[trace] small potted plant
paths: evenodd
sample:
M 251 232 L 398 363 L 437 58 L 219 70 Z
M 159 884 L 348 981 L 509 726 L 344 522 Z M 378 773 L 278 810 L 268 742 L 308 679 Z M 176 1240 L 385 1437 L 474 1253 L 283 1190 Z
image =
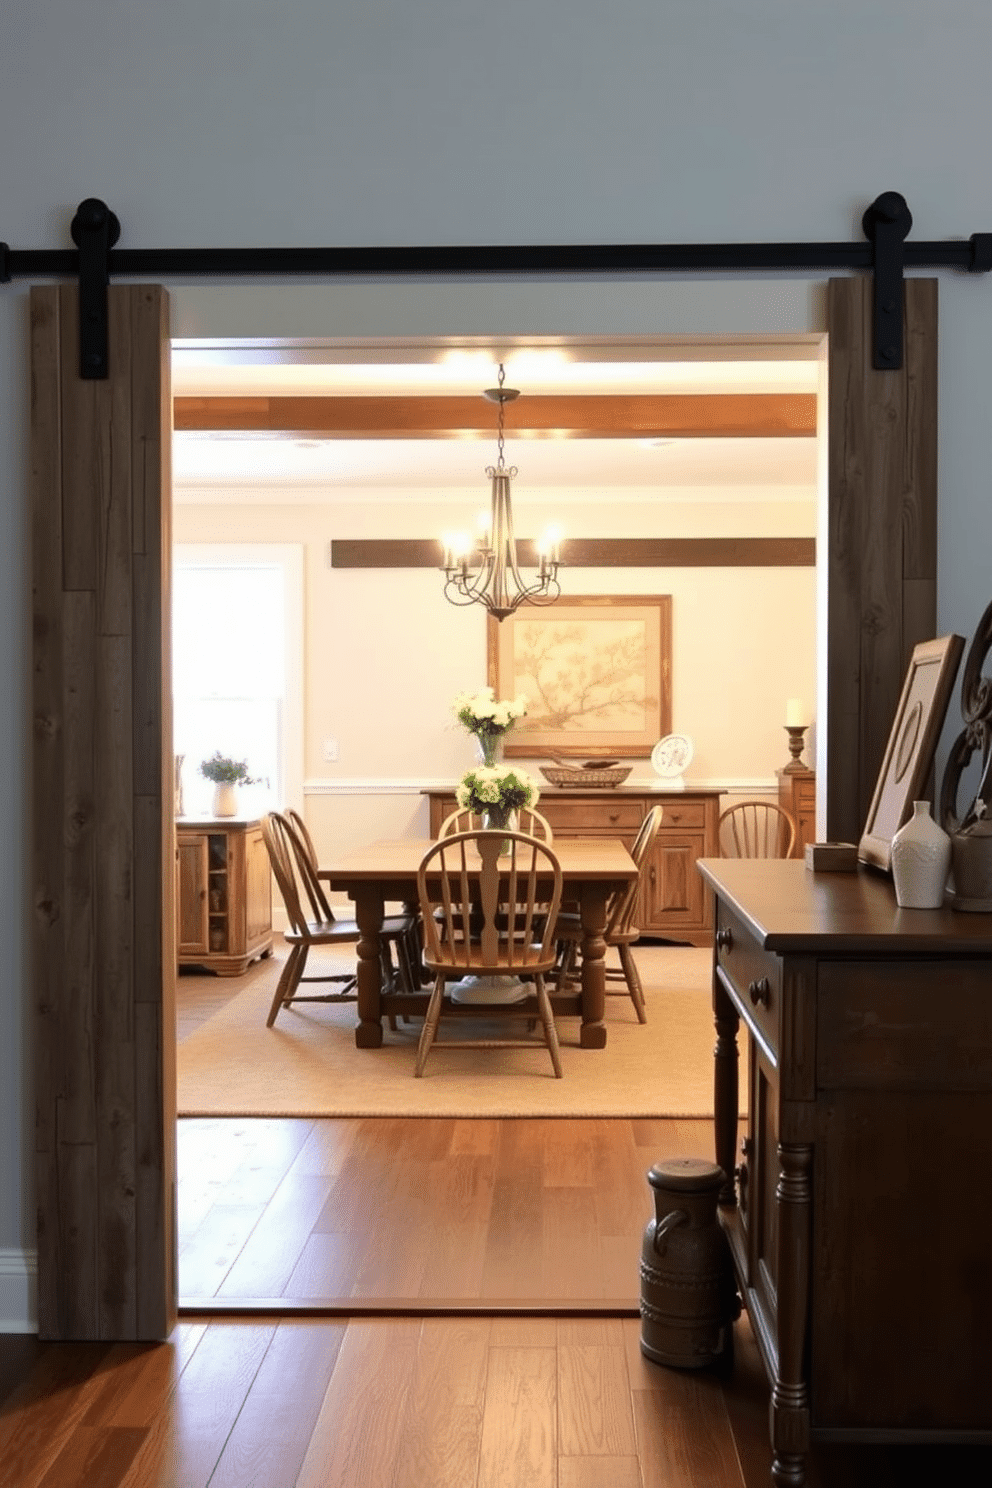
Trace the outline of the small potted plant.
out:
M 495 700 L 493 687 L 488 687 L 475 694 L 464 692 L 456 696 L 452 705 L 456 717 L 463 727 L 476 738 L 484 765 L 493 767 L 498 761 L 504 735 L 511 729 L 518 718 L 526 714 L 528 699 L 524 693 L 511 700 Z
M 260 783 L 259 778 L 250 776 L 247 761 L 240 761 L 224 756 L 219 751 L 200 763 L 200 774 L 215 785 L 212 806 L 213 815 L 221 817 L 232 817 L 237 815 L 237 786 Z

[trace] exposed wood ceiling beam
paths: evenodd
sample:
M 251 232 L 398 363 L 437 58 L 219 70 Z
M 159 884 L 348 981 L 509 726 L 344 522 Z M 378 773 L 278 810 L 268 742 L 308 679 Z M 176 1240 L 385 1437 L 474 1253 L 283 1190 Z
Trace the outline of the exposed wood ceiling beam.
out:
M 527 395 L 505 407 L 506 433 L 527 437 L 613 438 L 782 438 L 816 436 L 816 399 L 814 394 L 690 394 Z M 339 439 L 495 438 L 497 409 L 480 396 L 177 396 L 174 400 L 175 430 L 280 432 L 301 437 Z
M 563 543 L 562 558 L 566 568 L 589 567 L 674 567 L 812 567 L 816 563 L 814 538 L 771 538 L 590 539 L 570 538 Z M 435 539 L 332 539 L 330 547 L 332 568 L 440 568 L 442 541 Z M 518 563 L 534 568 L 540 560 L 535 540 L 517 540 L 516 551 Z

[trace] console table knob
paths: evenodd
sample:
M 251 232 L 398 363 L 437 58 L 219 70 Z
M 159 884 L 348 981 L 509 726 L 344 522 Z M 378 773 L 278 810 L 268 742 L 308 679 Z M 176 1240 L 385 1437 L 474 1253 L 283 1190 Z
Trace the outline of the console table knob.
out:
M 732 933 L 729 928 L 724 927 L 718 930 L 715 937 L 715 942 L 718 949 L 724 949 L 729 951 L 732 947 L 733 942 Z
M 756 1006 L 760 1004 L 767 1008 L 769 1004 L 770 985 L 767 976 L 749 983 L 748 992 L 752 1005 Z

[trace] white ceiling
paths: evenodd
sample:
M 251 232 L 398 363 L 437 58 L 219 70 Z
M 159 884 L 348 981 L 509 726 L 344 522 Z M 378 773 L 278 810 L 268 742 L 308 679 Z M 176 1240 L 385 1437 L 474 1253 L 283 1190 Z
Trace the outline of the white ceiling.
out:
M 284 498 L 333 500 L 333 492 L 381 488 L 449 491 L 480 486 L 496 452 L 494 407 L 492 442 L 471 437 L 409 440 L 302 439 L 282 434 L 177 432 L 174 439 L 174 476 L 177 500 L 206 500 L 203 486 L 236 487 L 242 501 L 255 488 L 284 488 Z M 685 500 L 687 488 L 720 489 L 719 500 L 752 499 L 755 487 L 769 487 L 768 496 L 796 499 L 796 488 L 815 488 L 817 447 L 816 439 L 578 439 L 551 436 L 507 439 L 505 460 L 519 469 L 514 498 L 526 501 L 527 493 L 564 485 L 593 499 L 598 488 L 623 486 L 658 497 L 668 488 Z M 226 347 L 193 343 L 173 347 L 173 390 L 176 395 L 350 394 L 372 396 L 477 393 L 497 383 L 497 366 L 491 349 L 468 346 L 325 348 L 312 346 Z M 533 346 L 504 352 L 507 385 L 526 392 L 815 392 L 818 375 L 815 348 L 808 345 L 645 346 Z

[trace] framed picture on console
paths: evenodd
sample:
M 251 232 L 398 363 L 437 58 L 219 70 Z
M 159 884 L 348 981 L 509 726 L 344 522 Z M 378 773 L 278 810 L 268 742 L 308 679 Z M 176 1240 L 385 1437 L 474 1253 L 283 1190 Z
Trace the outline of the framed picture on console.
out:
M 920 798 L 928 777 L 964 646 L 964 638 L 954 634 L 919 644 L 914 648 L 858 850 L 859 861 L 888 871 L 891 867 L 891 845 L 893 836 L 912 813 L 912 801 Z
M 672 596 L 570 596 L 546 606 L 525 605 L 500 623 L 489 615 L 487 637 L 487 679 L 499 698 L 527 694 L 530 708 L 505 739 L 504 754 L 508 757 L 536 756 L 546 753 L 586 760 L 627 757 L 649 758 L 657 740 L 671 732 L 671 678 Z

